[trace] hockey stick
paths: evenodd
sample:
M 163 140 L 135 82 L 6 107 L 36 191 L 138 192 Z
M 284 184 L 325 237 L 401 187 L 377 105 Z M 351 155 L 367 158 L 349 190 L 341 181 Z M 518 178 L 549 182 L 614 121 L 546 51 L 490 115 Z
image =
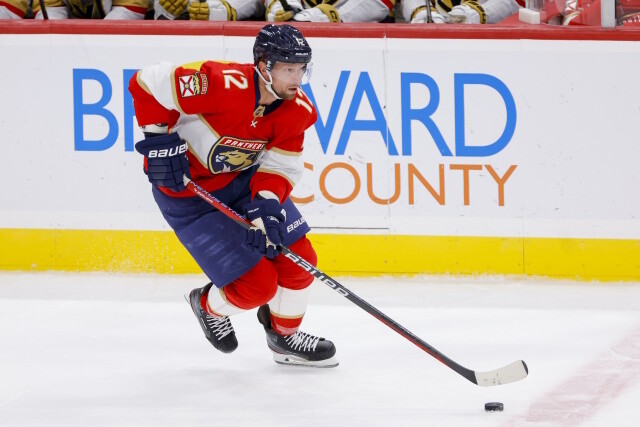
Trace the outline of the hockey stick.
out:
M 427 17 L 427 23 L 433 23 L 433 20 L 431 10 L 431 0 L 425 0 Z
M 278 245 L 278 249 L 284 256 L 347 299 L 373 316 L 399 334 L 442 363 L 473 383 L 482 386 L 491 386 L 505 384 L 517 381 L 527 377 L 528 369 L 524 361 L 520 360 L 495 370 L 483 372 L 474 371 L 464 367 L 452 360 L 371 305 L 356 295 L 326 274 L 283 245 Z M 189 179 L 184 175 L 184 183 L 189 190 L 246 229 L 249 229 L 253 224 Z
M 45 1 L 43 0 L 39 0 L 39 3 L 42 13 L 44 21 L 49 19 L 47 10 L 46 9 Z

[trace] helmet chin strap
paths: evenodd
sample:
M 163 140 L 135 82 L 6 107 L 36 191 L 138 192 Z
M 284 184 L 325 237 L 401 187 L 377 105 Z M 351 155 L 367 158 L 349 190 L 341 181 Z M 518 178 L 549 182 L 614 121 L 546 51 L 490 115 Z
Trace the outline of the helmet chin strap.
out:
M 273 81 L 272 75 L 270 73 L 268 69 L 266 69 L 267 74 L 269 77 L 269 82 L 265 79 L 257 66 L 254 66 L 254 67 L 258 74 L 260 79 L 265 83 L 266 89 L 266 90 L 278 100 L 282 99 L 282 98 L 278 96 L 275 92 L 272 87 Z

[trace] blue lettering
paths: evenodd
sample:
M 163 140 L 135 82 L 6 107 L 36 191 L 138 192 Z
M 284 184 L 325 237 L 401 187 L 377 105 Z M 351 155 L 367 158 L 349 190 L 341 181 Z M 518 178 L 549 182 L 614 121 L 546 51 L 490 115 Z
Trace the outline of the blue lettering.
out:
M 324 154 L 326 154 L 335 125 L 339 109 L 340 108 L 345 91 L 350 72 L 343 70 L 340 75 L 330 109 L 326 122 L 323 122 L 316 102 L 310 84 L 303 85 L 302 88 L 314 105 L 318 113 L 318 119 L 315 124 L 315 128 Z
M 108 149 L 115 144 L 118 134 L 118 124 L 114 114 L 105 108 L 111 99 L 112 93 L 112 88 L 109 79 L 106 74 L 101 71 L 93 69 L 73 69 L 73 94 L 74 116 L 74 145 L 76 151 L 100 151 Z M 108 133 L 106 137 L 100 140 L 84 140 L 83 119 L 85 115 L 94 115 L 102 117 L 108 122 Z M 83 80 L 93 80 L 99 83 L 102 88 L 102 97 L 94 104 L 83 104 Z
M 416 73 L 401 73 L 401 110 L 402 132 L 402 148 L 403 156 L 411 156 L 412 152 L 412 141 L 411 122 L 415 120 L 423 124 L 429 132 L 442 156 L 453 156 L 436 124 L 431 118 L 438 106 L 439 102 L 439 90 L 435 80 L 426 74 Z M 429 91 L 429 102 L 425 108 L 411 109 L 411 84 L 420 84 L 426 86 Z
M 513 136 L 515 130 L 516 120 L 516 109 L 513 97 L 507 86 L 500 80 L 493 76 L 485 74 L 454 74 L 455 125 L 455 136 L 456 156 L 483 157 L 487 157 L 495 154 L 505 148 Z M 466 85 L 472 85 L 472 84 L 489 86 L 494 89 L 501 95 L 506 107 L 506 122 L 504 130 L 499 139 L 493 143 L 485 146 L 466 146 L 465 141 L 464 87 Z
M 135 112 L 132 97 L 128 89 L 128 83 L 131 78 L 136 72 L 138 70 L 132 69 L 123 69 L 123 91 L 124 113 L 124 133 L 125 151 L 133 151 L 134 147 L 133 134 L 134 136 L 134 128 L 133 119 L 135 116 Z
M 351 132 L 356 131 L 377 131 L 381 134 L 390 155 L 399 155 L 391 134 L 368 73 L 362 72 L 358 80 L 354 93 L 336 149 L 335 155 L 344 155 Z M 362 99 L 365 93 L 368 99 L 374 115 L 374 120 L 357 120 L 356 117 Z

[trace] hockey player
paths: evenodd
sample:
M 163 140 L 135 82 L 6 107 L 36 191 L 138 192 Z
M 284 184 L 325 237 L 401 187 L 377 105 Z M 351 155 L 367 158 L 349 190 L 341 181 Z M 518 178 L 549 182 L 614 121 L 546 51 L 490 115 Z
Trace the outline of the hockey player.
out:
M 233 352 L 238 344 L 229 316 L 259 307 L 258 316 L 266 331 L 268 345 L 278 363 L 328 367 L 337 365 L 334 343 L 298 330 L 306 309 L 309 287 L 314 278 L 277 252 L 277 244 L 284 244 L 311 263 L 316 263 L 316 254 L 306 235 L 310 228 L 288 196 L 303 172 L 302 150 L 305 130 L 315 123 L 317 114 L 313 104 L 300 88 L 301 80 L 310 73 L 311 48 L 301 33 L 294 27 L 286 25 L 266 25 L 257 35 L 253 49 L 254 64 L 208 61 L 177 66 L 163 63 L 143 68 L 134 75 L 129 86 L 138 122 L 147 137 L 136 144 L 136 150 L 145 156 L 145 171 L 152 186 L 153 195 L 163 215 L 181 242 L 212 282 L 191 292 L 189 298 L 193 310 L 207 338 L 214 347 L 225 353 Z M 245 212 L 254 227 L 247 231 L 186 189 L 182 175 L 187 176 L 236 211 Z
M 27 0 L 0 0 L 0 19 L 23 19 L 27 12 L 29 4 Z
M 433 22 L 438 24 L 445 23 L 488 24 L 497 23 L 518 12 L 520 5 L 514 0 L 435 0 L 435 6 L 431 5 L 432 18 Z M 400 4 L 400 13 L 407 22 L 414 23 L 427 23 L 426 5 L 424 0 L 403 0 Z
M 246 20 L 263 16 L 264 8 L 261 0 L 154 0 L 154 19 L 169 19 L 184 18 L 192 20 L 227 21 Z
M 298 21 L 307 22 L 380 22 L 386 19 L 393 10 L 395 5 L 395 0 L 263 0 L 266 10 L 265 19 L 270 22 Z

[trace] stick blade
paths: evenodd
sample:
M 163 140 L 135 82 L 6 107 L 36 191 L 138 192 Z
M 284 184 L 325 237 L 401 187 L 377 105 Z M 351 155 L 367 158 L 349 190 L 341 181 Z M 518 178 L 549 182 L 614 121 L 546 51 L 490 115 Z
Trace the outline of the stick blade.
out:
M 483 372 L 475 372 L 476 383 L 481 386 L 486 386 L 484 387 L 506 384 L 524 379 L 528 374 L 528 368 L 524 361 L 520 360 L 495 370 Z

